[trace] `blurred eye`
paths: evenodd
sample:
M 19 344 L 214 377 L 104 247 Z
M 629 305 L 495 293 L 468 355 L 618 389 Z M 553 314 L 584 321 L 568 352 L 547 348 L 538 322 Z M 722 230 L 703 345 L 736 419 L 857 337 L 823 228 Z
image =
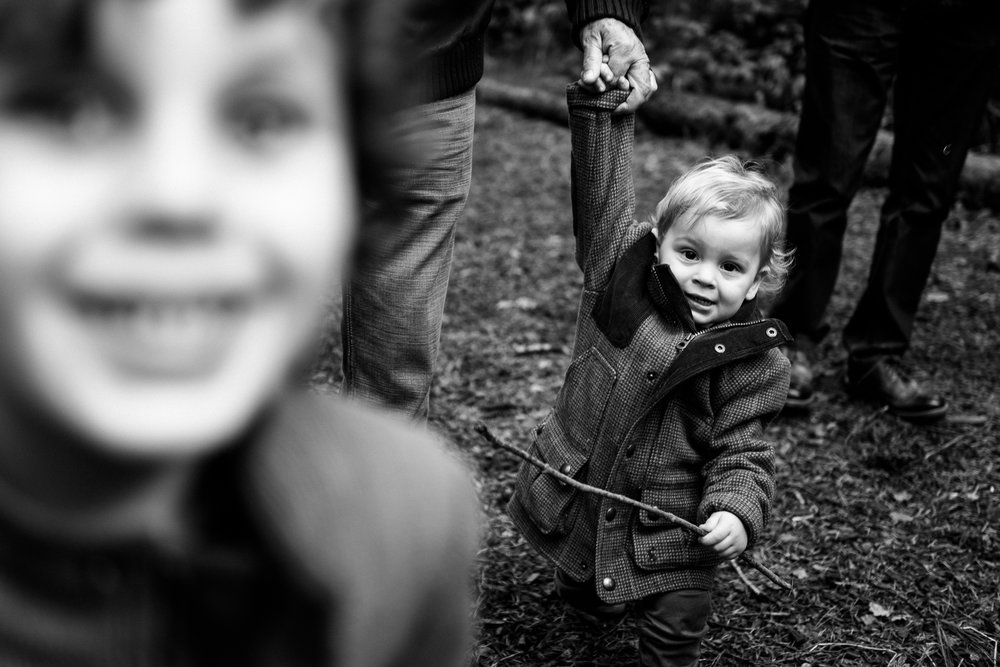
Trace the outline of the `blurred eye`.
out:
M 108 138 L 124 122 L 126 110 L 124 103 L 113 93 L 93 83 L 83 82 L 50 81 L 14 89 L 3 101 L 4 112 L 17 120 L 39 127 L 64 139 L 77 143 L 96 143 Z
M 281 142 L 291 138 L 307 126 L 308 117 L 302 106 L 291 100 L 265 96 L 256 96 L 251 98 L 244 98 L 234 103 L 228 112 L 226 121 L 237 140 L 251 148 L 260 149 L 273 149 Z
M 739 264 L 732 262 L 724 262 L 722 266 L 723 271 L 729 273 L 742 273 L 743 269 Z

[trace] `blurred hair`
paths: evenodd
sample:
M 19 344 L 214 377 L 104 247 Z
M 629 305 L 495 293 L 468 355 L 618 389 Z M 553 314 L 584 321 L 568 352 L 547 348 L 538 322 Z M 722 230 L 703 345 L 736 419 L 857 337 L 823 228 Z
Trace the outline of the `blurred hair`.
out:
M 785 213 L 776 186 L 763 174 L 759 163 L 745 162 L 732 155 L 704 160 L 675 181 L 655 209 L 653 222 L 661 240 L 672 225 L 679 221 L 690 225 L 707 216 L 714 216 L 724 220 L 752 220 L 758 222 L 761 230 L 760 268 L 764 273 L 758 290 L 762 297 L 773 296 L 779 292 L 785 281 L 792 258 L 792 251 L 786 250 L 784 237 Z
M 412 61 L 401 50 L 405 41 L 397 38 L 402 27 L 398 16 L 407 3 L 396 0 L 228 0 L 249 15 L 284 3 L 295 3 L 316 11 L 317 17 L 327 27 L 340 64 L 344 71 L 344 96 L 347 101 L 349 132 L 356 163 L 356 174 L 362 195 L 372 200 L 392 202 L 398 186 L 388 178 L 392 168 L 410 157 L 387 141 L 390 115 L 409 102 L 402 82 L 402 64 Z M 95 0 L 0 0 L 0 67 L 25 70 L 43 75 L 88 67 L 92 53 L 89 12 L 96 6 Z

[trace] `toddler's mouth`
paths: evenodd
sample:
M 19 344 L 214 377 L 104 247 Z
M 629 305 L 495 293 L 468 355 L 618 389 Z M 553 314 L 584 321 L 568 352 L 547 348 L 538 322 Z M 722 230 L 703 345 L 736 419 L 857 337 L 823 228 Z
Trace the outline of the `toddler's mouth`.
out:
M 685 293 L 686 298 L 690 301 L 702 306 L 709 307 L 715 305 L 715 301 L 706 298 L 695 294 L 689 293 Z

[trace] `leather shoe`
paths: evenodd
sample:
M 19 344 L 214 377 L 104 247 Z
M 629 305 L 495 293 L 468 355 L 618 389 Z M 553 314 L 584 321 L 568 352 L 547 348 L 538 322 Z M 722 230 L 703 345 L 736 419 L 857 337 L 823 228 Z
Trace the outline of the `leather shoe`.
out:
M 811 405 L 815 399 L 815 394 L 813 388 L 814 377 L 811 365 L 807 356 L 801 349 L 793 346 L 784 346 L 780 348 L 783 354 L 790 360 L 790 381 L 785 405 L 790 408 L 803 409 Z
M 935 421 L 945 416 L 949 407 L 947 400 L 923 388 L 914 380 L 906 377 L 899 369 L 894 358 L 882 357 L 868 360 L 849 359 L 846 382 L 848 392 L 858 398 L 886 406 L 889 412 L 911 422 L 928 422 Z

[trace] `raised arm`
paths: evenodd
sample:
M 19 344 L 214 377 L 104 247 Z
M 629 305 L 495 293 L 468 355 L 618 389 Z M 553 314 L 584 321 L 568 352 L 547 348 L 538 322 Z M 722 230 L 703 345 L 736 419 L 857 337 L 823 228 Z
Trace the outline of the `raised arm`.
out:
M 566 0 L 573 42 L 583 51 L 583 57 L 580 82 L 592 92 L 602 92 L 609 87 L 619 87 L 629 91 L 628 98 L 617 108 L 618 113 L 633 112 L 653 94 L 657 87 L 641 37 L 641 24 L 648 13 L 648 2 L 644 0 Z M 599 74 L 605 58 L 614 78 L 609 85 Z
M 572 161 L 571 172 L 574 233 L 576 237 L 576 259 L 585 276 L 585 290 L 602 290 L 607 283 L 613 267 L 626 241 L 626 233 L 634 221 L 635 199 L 632 171 L 634 132 L 634 114 L 615 114 L 611 113 L 626 99 L 627 91 L 614 90 L 598 95 L 589 93 L 576 84 L 571 84 L 567 90 L 572 141 Z

